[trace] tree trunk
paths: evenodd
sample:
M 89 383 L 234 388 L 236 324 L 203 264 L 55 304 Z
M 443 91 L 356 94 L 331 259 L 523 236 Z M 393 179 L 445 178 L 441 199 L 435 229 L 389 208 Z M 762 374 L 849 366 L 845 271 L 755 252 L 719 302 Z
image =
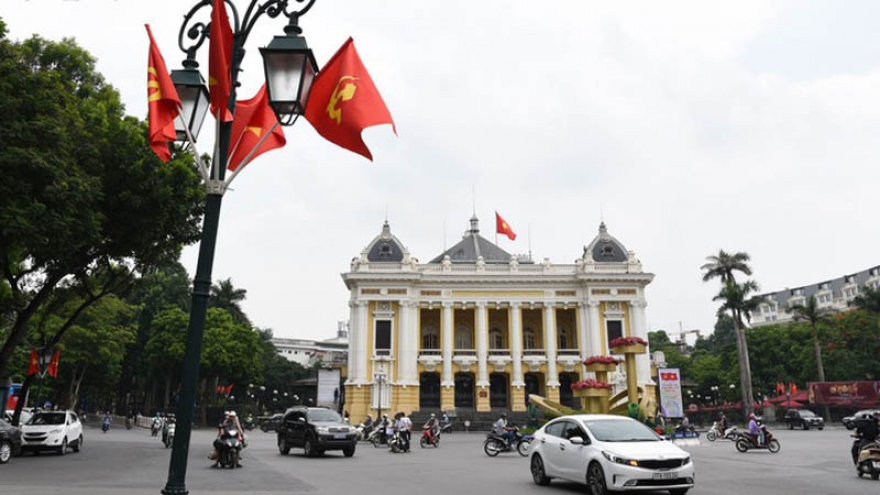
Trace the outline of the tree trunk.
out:
M 826 380 L 823 363 L 821 346 L 818 337 L 818 331 L 814 326 L 814 347 L 816 359 L 819 382 L 825 382 Z M 823 407 L 825 421 L 829 423 L 831 422 L 831 416 L 829 407 L 826 403 Z
M 163 407 L 167 409 L 170 405 L 171 392 L 172 376 L 170 372 L 165 376 L 165 388 L 163 400 Z
M 734 311 L 733 316 L 736 339 L 741 385 L 743 408 L 746 417 L 750 414 L 754 412 L 754 400 L 752 386 L 750 365 L 747 342 L 745 336 L 744 326 L 739 313 Z

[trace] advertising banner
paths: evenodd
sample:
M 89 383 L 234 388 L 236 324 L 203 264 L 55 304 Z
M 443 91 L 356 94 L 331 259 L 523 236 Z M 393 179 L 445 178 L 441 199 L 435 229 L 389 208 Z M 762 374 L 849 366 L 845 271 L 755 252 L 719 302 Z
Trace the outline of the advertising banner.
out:
M 852 381 L 848 382 L 812 382 L 808 383 L 809 402 L 813 404 L 835 406 L 842 406 L 866 408 L 880 405 L 880 381 Z
M 678 368 L 659 368 L 658 373 L 661 412 L 668 418 L 680 418 L 684 416 L 680 373 Z

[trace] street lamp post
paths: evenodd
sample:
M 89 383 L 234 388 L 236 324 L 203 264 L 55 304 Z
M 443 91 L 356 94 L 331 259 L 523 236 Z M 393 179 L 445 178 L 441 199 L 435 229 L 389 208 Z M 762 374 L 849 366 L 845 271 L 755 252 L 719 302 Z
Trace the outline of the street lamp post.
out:
M 377 420 L 381 420 L 382 408 L 382 390 L 386 379 L 386 375 L 383 368 L 380 367 L 374 375 L 374 379 L 378 385 L 378 397 L 377 416 Z
M 282 125 L 291 125 L 303 113 L 312 79 L 317 72 L 317 64 L 301 33 L 297 22 L 313 5 L 316 0 L 251 0 L 242 19 L 231 0 L 223 0 L 219 7 L 231 9 L 233 37 L 230 65 L 231 91 L 227 107 L 234 114 L 238 79 L 247 40 L 257 20 L 265 13 L 270 19 L 284 15 L 290 23 L 284 28 L 285 36 L 276 36 L 266 48 L 262 49 L 270 104 Z M 187 335 L 187 344 L 182 370 L 177 426 L 166 485 L 162 491 L 163 495 L 187 495 L 188 491 L 185 484 L 187 461 L 195 404 L 199 367 L 222 198 L 226 189 L 225 174 L 230 148 L 232 122 L 220 122 L 217 145 L 206 180 L 207 200 L 196 272 L 193 283 L 192 303 Z M 178 37 L 179 48 L 187 55 L 183 70 L 173 71 L 171 75 L 179 94 L 184 112 L 179 119 L 189 130 L 177 135 L 182 142 L 186 135 L 196 136 L 208 106 L 204 80 L 198 72 L 195 54 L 210 36 L 209 23 L 193 19 L 198 12 L 210 14 L 216 0 L 199 0 L 184 17 Z
M 719 387 L 720 386 L 714 385 L 709 388 L 712 390 L 714 398 L 714 405 L 716 406 L 718 405 Z

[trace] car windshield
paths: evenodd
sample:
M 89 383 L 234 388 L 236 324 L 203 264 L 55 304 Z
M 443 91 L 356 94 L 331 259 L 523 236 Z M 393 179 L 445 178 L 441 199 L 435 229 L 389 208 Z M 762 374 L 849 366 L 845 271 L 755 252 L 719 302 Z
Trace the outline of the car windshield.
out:
M 61 425 L 65 424 L 65 413 L 39 413 L 33 416 L 27 423 L 29 425 Z
M 633 420 L 606 419 L 584 420 L 584 422 L 592 434 L 597 440 L 605 442 L 624 442 L 647 441 L 659 441 L 660 439 L 653 431 L 643 424 Z
M 321 422 L 342 422 L 341 416 L 337 413 L 331 410 L 316 409 L 314 410 L 308 410 L 308 416 L 310 421 Z
M 816 416 L 812 411 L 806 410 L 802 410 L 800 414 L 804 417 L 814 417 Z

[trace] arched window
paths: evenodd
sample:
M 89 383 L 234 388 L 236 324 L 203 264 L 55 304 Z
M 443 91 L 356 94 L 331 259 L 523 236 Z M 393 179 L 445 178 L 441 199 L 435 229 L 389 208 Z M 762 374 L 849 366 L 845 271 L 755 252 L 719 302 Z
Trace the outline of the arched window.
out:
M 504 342 L 503 333 L 500 328 L 496 327 L 492 327 L 489 331 L 489 349 L 505 349 Z
M 523 346 L 525 350 L 532 349 L 537 349 L 537 344 L 536 333 L 534 329 L 530 327 L 526 327 L 523 331 Z
M 422 331 L 422 349 L 427 350 L 429 349 L 432 350 L 440 349 L 440 339 L 439 332 L 437 328 L 432 326 L 427 326 Z
M 472 349 L 475 347 L 473 345 L 471 329 L 465 326 L 458 326 L 455 331 L 455 345 L 456 349 Z

